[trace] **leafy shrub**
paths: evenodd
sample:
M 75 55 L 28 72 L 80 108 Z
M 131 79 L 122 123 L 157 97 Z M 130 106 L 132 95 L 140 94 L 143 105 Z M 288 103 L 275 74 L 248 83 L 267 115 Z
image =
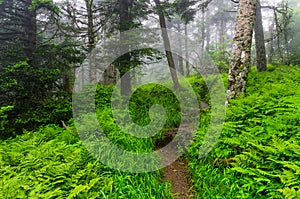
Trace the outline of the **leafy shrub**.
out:
M 44 101 L 43 105 L 38 107 L 32 108 L 28 108 L 25 112 L 21 111 L 19 111 L 24 113 L 22 114 L 18 114 L 16 118 L 11 120 L 14 121 L 14 122 L 16 134 L 20 134 L 25 130 L 31 131 L 34 130 L 38 129 L 40 126 L 44 126 L 48 124 L 57 124 L 57 125 L 61 124 L 61 121 L 67 121 L 71 119 L 72 117 L 72 107 L 71 98 L 69 97 L 64 97 L 66 98 L 58 99 L 49 99 Z
M 5 127 L 9 121 L 7 119 L 8 117 L 7 112 L 13 109 L 13 106 L 4 106 L 6 107 L 1 107 L 0 110 L 0 130 L 2 133 L 5 129 Z M 0 135 L 3 136 L 5 135 Z
M 62 71 L 57 68 L 48 68 L 45 66 L 34 67 L 30 65 L 25 61 L 16 63 L 15 65 L 3 68 L 0 74 L 0 106 L 4 106 L 11 105 L 15 108 L 9 112 L 8 117 L 9 123 L 6 123 L 5 127 L 5 135 L 1 134 L 2 138 L 14 136 L 22 133 L 23 129 L 30 130 L 36 130 L 39 126 L 54 123 L 58 124 L 62 120 L 69 120 L 71 117 L 71 99 L 62 92 L 58 92 L 58 90 L 55 86 L 58 79 L 62 78 Z

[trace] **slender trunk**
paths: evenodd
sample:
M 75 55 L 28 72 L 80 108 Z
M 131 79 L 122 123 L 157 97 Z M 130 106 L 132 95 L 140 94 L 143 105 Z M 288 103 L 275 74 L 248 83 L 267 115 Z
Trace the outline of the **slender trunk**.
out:
M 190 70 L 188 58 L 188 47 L 187 32 L 187 24 L 185 24 L 185 52 L 186 62 L 185 62 L 187 73 L 186 71 L 186 76 L 189 77 L 190 75 Z
M 226 30 L 225 25 L 224 17 L 222 14 L 220 21 L 219 37 L 219 41 L 220 47 L 222 48 L 225 41 L 225 37 L 224 39 L 225 33 L 225 28 Z M 223 49 L 221 49 L 219 49 L 221 50 Z
M 206 49 L 209 49 L 210 45 L 210 41 L 211 43 L 210 38 L 211 40 L 210 33 L 210 27 L 208 24 L 206 34 Z
M 73 89 L 73 83 L 74 77 L 73 75 L 75 74 L 75 70 L 74 68 L 70 68 L 67 74 L 65 74 L 63 79 L 64 91 L 69 94 L 72 93 Z
M 183 65 L 184 65 L 183 61 L 183 57 L 182 52 L 183 54 L 182 49 L 182 40 L 180 36 L 179 38 L 179 52 L 178 59 L 178 63 L 179 73 L 180 71 L 181 75 L 184 75 L 184 69 Z M 181 33 L 181 29 L 180 22 L 178 24 L 178 29 L 179 33 Z
M 290 65 L 289 56 L 290 56 L 290 52 L 288 38 L 288 31 L 286 28 L 284 31 L 284 38 L 285 54 L 285 60 L 284 64 Z
M 158 13 L 163 40 L 167 58 L 168 63 L 172 79 L 174 84 L 174 87 L 177 91 L 180 87 L 177 75 L 174 61 L 172 53 L 169 39 L 168 34 L 166 28 L 166 23 L 162 7 L 159 0 L 154 0 L 155 3 L 158 9 Z
M 82 65 L 82 71 L 81 76 L 82 80 L 81 78 L 82 83 L 81 81 L 82 85 L 81 87 L 82 89 L 85 83 L 84 78 L 85 80 L 85 72 L 84 65 Z
M 266 55 L 264 38 L 264 34 L 262 20 L 262 16 L 261 9 L 260 0 L 257 0 L 256 14 L 255 29 L 255 36 L 256 54 L 256 63 L 258 72 L 265 71 L 267 67 L 266 62 Z
M 94 29 L 94 24 L 93 7 L 92 9 L 93 4 L 93 0 L 85 0 L 86 8 L 87 12 L 88 28 L 88 44 L 89 62 L 89 79 L 91 83 L 95 83 L 97 82 L 96 75 L 96 68 L 95 57 L 94 53 L 92 53 L 95 47 L 96 43 L 96 41 Z
M 178 58 L 179 66 L 178 64 L 179 69 L 179 73 L 182 75 L 184 75 L 184 66 L 183 68 L 184 63 L 183 62 L 182 51 L 181 49 L 179 53 L 181 54 L 177 56 L 179 57 Z
M 129 51 L 130 53 L 130 47 L 127 41 L 128 37 L 125 32 L 131 29 L 132 20 L 129 12 L 130 6 L 130 2 L 127 0 L 120 0 L 119 5 L 119 9 L 120 25 L 119 30 L 120 28 L 120 44 L 121 44 L 120 48 L 121 52 L 122 52 L 126 53 L 120 57 L 120 62 L 118 63 L 121 79 L 121 95 L 125 96 L 130 94 L 132 92 L 131 85 L 131 78 L 129 74 L 126 73 L 130 70 L 130 61 L 131 57 Z
M 103 83 L 104 85 L 108 85 L 115 84 L 116 83 L 117 75 L 117 71 L 115 65 L 111 64 L 106 68 L 104 69 L 103 78 Z M 103 46 L 105 46 L 106 45 L 106 41 L 105 36 L 102 41 L 103 42 Z M 105 34 L 105 31 L 103 31 L 103 34 Z
M 205 8 L 203 7 L 201 11 L 202 11 L 201 14 L 202 12 L 201 23 L 201 52 L 204 52 L 205 40 Z
M 229 103 L 232 98 L 239 97 L 245 90 L 248 77 L 248 73 L 250 69 L 251 55 L 251 48 L 254 25 L 256 10 L 256 6 L 257 0 L 239 0 L 239 6 L 236 20 L 235 33 L 233 43 L 233 47 L 231 60 L 229 68 L 228 83 L 228 87 L 226 95 L 227 97 L 227 103 L 229 106 Z
M 281 47 L 281 39 L 278 35 L 277 37 L 277 47 L 279 55 L 279 57 L 281 61 L 282 64 L 284 59 L 283 57 Z M 279 26 L 280 27 L 279 21 L 276 10 L 274 8 L 274 15 L 276 27 L 276 30 Z
M 272 23 L 269 28 L 270 40 L 268 44 L 268 63 L 272 63 L 273 59 L 274 51 L 274 44 L 273 46 L 274 42 L 274 23 Z

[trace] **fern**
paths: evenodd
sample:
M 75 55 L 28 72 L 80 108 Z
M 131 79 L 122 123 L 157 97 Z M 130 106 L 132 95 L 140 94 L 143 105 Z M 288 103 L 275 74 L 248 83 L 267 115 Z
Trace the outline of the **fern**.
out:
M 230 183 L 232 189 L 225 191 L 219 189 L 215 194 L 224 196 L 231 195 L 235 198 L 299 198 L 300 138 L 300 103 L 300 90 L 299 85 L 295 83 L 300 77 L 299 67 L 279 67 L 271 72 L 265 72 L 256 74 L 252 73 L 249 78 L 249 82 L 246 95 L 237 100 L 233 100 L 230 108 L 227 109 L 227 116 L 222 135 L 214 149 L 204 160 L 198 161 L 191 160 L 194 164 L 198 164 L 205 168 L 210 168 L 207 165 L 211 164 L 217 168 L 217 173 L 224 178 L 228 178 L 232 179 Z M 192 154 L 197 153 L 198 145 L 195 143 L 191 148 L 189 156 L 196 157 Z M 202 179 L 215 177 L 203 174 L 199 175 L 193 170 L 194 176 L 201 176 Z M 204 197 L 215 197 L 207 191 L 200 196 Z M 205 169 L 201 170 L 197 167 L 193 166 L 192 170 L 198 169 L 198 172 L 205 172 Z M 203 134 L 205 128 L 201 128 L 199 134 Z M 204 189 L 196 185 L 200 192 Z M 200 136 L 196 136 L 197 139 L 202 139 Z M 202 142 L 198 140 L 196 142 Z

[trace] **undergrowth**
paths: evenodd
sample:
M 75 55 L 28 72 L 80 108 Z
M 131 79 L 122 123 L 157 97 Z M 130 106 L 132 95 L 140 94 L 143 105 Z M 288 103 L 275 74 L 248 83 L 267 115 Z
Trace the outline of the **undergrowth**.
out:
M 74 120 L 67 122 L 68 128 L 62 128 L 54 124 L 43 127 L 36 132 L 25 131 L 22 135 L 0 141 L 0 198 L 89 198 L 138 198 L 152 198 L 158 199 L 172 198 L 169 182 L 162 182 L 162 171 L 158 171 L 141 174 L 136 174 L 121 172 L 112 169 L 96 160 L 86 148 L 82 139 L 86 136 L 94 136 L 96 132 L 88 132 L 95 129 L 91 120 L 92 114 L 79 113 L 80 119 L 84 125 L 76 127 L 87 133 L 79 137 L 76 130 Z M 161 142 L 164 138 L 163 131 L 178 127 L 181 119 L 180 106 L 176 96 L 166 86 L 149 84 L 136 89 L 129 101 L 129 108 L 130 116 L 135 123 L 141 126 L 146 126 L 151 122 L 149 112 L 152 105 L 159 104 L 165 108 L 166 116 L 166 122 L 160 132 L 149 138 L 137 138 L 126 133 L 117 125 L 112 114 L 111 103 L 111 97 L 114 87 L 98 85 L 96 95 L 88 85 L 77 98 L 76 105 L 79 111 L 84 110 L 92 104 L 86 104 L 91 99 L 95 99 L 96 109 L 97 118 L 103 131 L 112 143 L 124 150 L 142 153 L 153 151 L 157 142 Z M 197 98 L 206 98 L 207 89 L 204 82 L 196 76 L 190 79 L 196 90 Z M 1 115 L 5 119 L 4 107 Z
M 227 115 L 225 124 L 220 139 L 211 153 L 206 157 L 202 159 L 199 158 L 199 150 L 209 122 L 209 113 L 206 113 L 201 119 L 201 125 L 196 135 L 196 141 L 194 142 L 187 155 L 190 161 L 189 165 L 195 188 L 197 190 L 196 197 L 203 198 L 300 198 L 300 82 L 300 67 L 291 67 L 283 66 L 275 68 L 271 66 L 272 71 L 259 73 L 253 72 L 250 75 L 247 90 L 247 94 L 239 99 L 231 101 L 231 105 L 227 110 Z
M 195 190 L 196 198 L 300 198 L 300 104 L 300 67 L 276 67 L 269 66 L 269 71 L 260 73 L 252 72 L 249 77 L 247 94 L 239 99 L 233 100 L 227 111 L 226 121 L 221 136 L 213 150 L 204 159 L 199 157 L 202 142 L 210 121 L 210 113 L 208 109 L 201 113 L 200 124 L 193 143 L 186 154 Z M 157 199 L 173 198 L 170 192 L 170 182 L 162 182 L 161 171 L 138 174 L 127 173 L 114 170 L 96 160 L 85 147 L 75 129 L 73 119 L 67 123 L 68 128 L 64 128 L 54 125 L 49 125 L 34 132 L 25 131 L 22 135 L 0 141 L 0 198 L 128 198 L 153 198 Z M 135 123 L 141 126 L 146 126 L 151 122 L 149 112 L 152 105 L 159 104 L 165 108 L 166 116 L 166 123 L 160 132 L 149 138 L 139 138 L 126 134 L 116 123 L 112 114 L 110 98 L 113 90 L 112 86 L 104 87 L 99 85 L 95 98 L 97 118 L 106 136 L 115 144 L 122 149 L 135 152 L 153 152 L 156 142 L 161 142 L 164 138 L 163 131 L 178 127 L 181 118 L 179 101 L 170 90 L 163 86 L 148 84 L 136 89 L 129 101 L 130 116 Z M 194 89 L 199 101 L 209 102 L 208 89 L 203 79 L 193 76 L 188 79 Z M 90 129 L 90 115 L 86 114 L 81 117 L 85 124 L 85 128 Z M 14 107 L 3 107 L 0 112 L 0 117 L 6 122 L 6 111 Z M 91 92 L 86 92 L 76 105 L 81 106 Z M 4 126 L 1 122 L 0 129 Z M 227 80 L 223 75 L 223 81 Z
M 169 184 L 160 181 L 160 171 L 142 174 L 135 174 L 120 172 L 109 168 L 93 158 L 83 145 L 73 127 L 65 129 L 52 125 L 41 129 L 37 132 L 26 132 L 22 135 L 12 139 L 1 141 L 0 154 L 0 198 L 6 199 L 15 198 L 85 198 L 110 198 L 162 198 L 170 198 Z
M 94 158 L 86 148 L 80 139 L 74 126 L 74 122 L 71 120 L 67 129 L 59 127 L 55 125 L 49 125 L 36 132 L 24 132 L 24 134 L 16 137 L 0 141 L 0 198 L 69 198 L 109 198 L 134 198 L 138 199 L 143 198 L 172 198 L 170 190 L 170 183 L 162 181 L 161 171 L 138 174 L 122 172 L 109 168 Z M 138 139 L 125 133 L 116 125 L 111 113 L 110 98 L 112 91 L 112 87 L 104 87 L 100 85 L 96 94 L 97 117 L 107 137 L 115 144 L 121 148 L 129 151 L 142 152 L 150 152 L 154 150 L 156 140 L 162 139 L 162 132 L 152 138 L 146 139 Z M 131 102 L 130 106 L 131 114 L 141 125 L 147 125 L 149 118 L 146 114 L 151 104 L 160 103 L 164 102 L 164 106 L 168 107 L 167 114 L 174 114 L 174 110 L 171 107 L 172 103 L 176 103 L 176 98 L 172 99 L 169 92 L 164 90 L 164 88 L 154 88 L 151 85 L 144 88 L 144 92 L 152 91 L 160 93 L 160 98 L 152 98 L 151 93 L 149 95 L 145 94 L 145 98 L 139 98 L 138 92 L 135 101 Z M 176 117 L 167 120 L 166 128 L 170 128 L 175 125 L 180 115 Z M 81 116 L 85 123 L 84 128 L 89 129 L 89 114 Z

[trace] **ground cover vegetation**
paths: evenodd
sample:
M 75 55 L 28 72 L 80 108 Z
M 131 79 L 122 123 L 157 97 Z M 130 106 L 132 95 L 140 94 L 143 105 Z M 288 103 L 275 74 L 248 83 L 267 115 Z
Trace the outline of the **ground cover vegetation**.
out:
M 64 0 L 0 0 L 0 198 L 137 198 L 167 199 L 179 197 L 211 198 L 300 198 L 300 70 L 299 49 L 300 33 L 298 24 L 300 20 L 299 2 L 295 0 L 241 0 L 237 1 L 209 0 L 184 0 L 166 1 L 124 0 L 110 1 L 82 0 L 78 1 Z M 162 147 L 172 140 L 186 113 L 182 113 L 178 93 L 184 96 L 187 103 L 192 101 L 190 94 L 184 91 L 185 85 L 183 76 L 192 87 L 199 102 L 192 104 L 201 110 L 199 125 L 185 154 L 166 172 L 166 168 L 146 173 L 132 173 L 115 170 L 100 161 L 88 149 L 83 140 L 98 138 L 94 117 L 111 143 L 126 151 L 140 153 L 152 152 Z M 114 108 L 126 109 L 122 103 L 113 108 L 112 101 L 120 101 L 128 99 L 128 112 L 133 122 L 142 127 L 147 126 L 160 112 L 151 111 L 152 106 L 158 104 L 165 108 L 166 122 L 154 136 L 141 138 L 129 134 L 119 124 L 115 117 L 124 118 L 125 111 L 114 112 Z M 215 130 L 220 126 L 210 126 L 211 117 L 222 113 L 215 113 L 209 89 L 215 90 L 216 77 L 221 77 L 224 84 L 224 105 L 226 116 L 220 136 L 211 151 L 205 157 L 202 150 L 210 144 L 203 141 L 209 127 Z M 174 192 L 174 184 L 172 176 L 178 169 L 181 164 L 182 179 L 186 179 L 184 195 Z M 118 54 L 120 50 L 126 52 L 103 68 L 94 61 L 105 61 L 111 54 Z M 142 85 L 143 80 L 157 76 L 163 82 Z M 112 98 L 116 85 L 120 81 L 120 93 Z M 126 167 L 135 169 L 139 167 L 132 159 Z M 117 154 L 107 150 L 108 157 L 116 159 Z M 86 107 L 95 107 L 95 114 L 90 114 Z M 165 48 L 160 53 L 153 47 L 161 45 Z M 129 40 L 138 40 L 141 49 Z M 166 173 L 170 174 L 170 181 L 164 180 Z M 183 35 L 175 40 L 172 33 Z M 114 47 L 106 49 L 111 39 Z M 106 150 L 106 144 L 95 146 Z M 205 72 L 205 77 L 199 76 L 198 71 Z M 190 60 L 189 55 L 195 55 L 197 59 Z M 158 30 L 159 34 L 152 34 L 152 29 Z M 84 125 L 77 126 L 78 118 Z M 150 39 L 142 36 L 144 31 Z M 133 72 L 131 76 L 125 75 L 129 71 Z M 76 106 L 80 112 L 73 111 Z M 144 48 L 148 41 L 151 45 Z M 99 46 L 105 48 L 98 51 Z
M 190 171 L 193 178 L 194 185 L 197 190 L 197 198 L 299 198 L 300 194 L 299 187 L 300 178 L 299 174 L 300 164 L 299 115 L 299 90 L 300 67 L 274 66 L 269 66 L 268 71 L 258 74 L 254 71 L 250 74 L 247 90 L 247 94 L 233 101 L 227 111 L 226 121 L 221 136 L 212 152 L 206 157 L 202 159 L 199 158 L 199 148 L 202 143 L 203 136 L 207 130 L 207 126 L 210 118 L 210 112 L 202 114 L 201 125 L 196 135 L 196 140 L 187 154 L 189 161 Z
M 196 192 L 196 198 L 270 198 L 297 198 L 299 194 L 299 146 L 299 106 L 300 94 L 299 90 L 300 68 L 295 66 L 269 66 L 268 71 L 261 73 L 251 72 L 247 94 L 238 99 L 233 101 L 227 111 L 226 123 L 217 144 L 208 156 L 204 158 L 199 158 L 199 148 L 205 135 L 210 117 L 209 108 L 201 112 L 199 129 L 195 134 L 195 139 L 185 156 L 189 161 L 189 170 Z M 66 122 L 67 128 L 60 127 L 56 125 L 48 125 L 35 132 L 26 131 L 21 135 L 1 141 L 0 153 L 1 163 L 1 198 L 22 198 L 26 197 L 37 198 L 41 197 L 56 198 L 171 198 L 170 183 L 161 181 L 161 171 L 142 174 L 132 174 L 120 172 L 111 169 L 97 161 L 85 148 L 78 136 L 72 120 Z M 179 105 L 175 96 L 166 88 L 154 85 L 147 85 L 135 91 L 138 97 L 132 99 L 130 106 L 130 111 L 133 118 L 139 125 L 145 125 L 149 123 L 148 111 L 150 106 L 157 103 L 165 106 L 168 118 L 163 130 L 154 137 L 147 139 L 134 138 L 125 134 L 115 125 L 111 114 L 110 103 L 110 98 L 113 86 L 109 87 L 99 86 L 96 96 L 97 112 L 98 118 L 109 139 L 124 149 L 140 152 L 153 151 L 156 143 L 164 139 L 163 131 L 169 129 L 176 128 L 180 121 Z M 199 99 L 209 98 L 205 83 L 200 77 L 193 76 L 189 80 L 197 92 Z M 1 113 L 4 119 L 6 109 L 2 108 Z

